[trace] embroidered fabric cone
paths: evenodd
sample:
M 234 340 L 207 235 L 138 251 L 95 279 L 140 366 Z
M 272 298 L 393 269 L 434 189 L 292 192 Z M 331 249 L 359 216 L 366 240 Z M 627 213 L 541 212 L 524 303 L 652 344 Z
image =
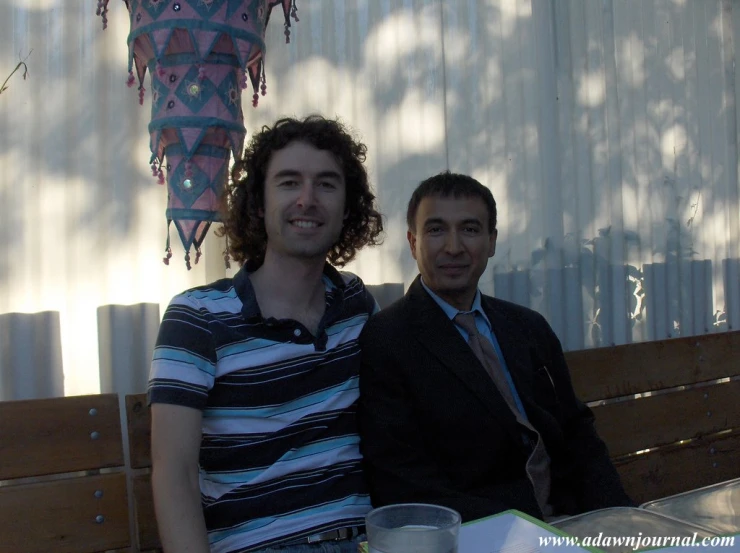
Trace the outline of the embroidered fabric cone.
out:
M 272 8 L 281 4 L 283 11 L 286 43 L 290 36 L 290 17 L 298 21 L 295 0 L 124 0 L 130 15 L 128 86 L 138 85 L 139 101 L 143 105 L 145 93 L 144 81 L 148 69 L 150 75 L 151 121 L 149 125 L 152 173 L 162 184 L 167 183 L 168 203 L 166 214 L 168 230 L 164 262 L 168 264 L 171 256 L 169 229 L 173 222 L 186 252 L 186 266 L 190 269 L 190 249 L 195 247 L 197 264 L 201 245 L 212 223 L 220 221 L 220 198 L 227 179 L 231 154 L 237 159 L 241 157 L 246 132 L 241 105 L 241 90 L 251 82 L 253 90 L 252 103 L 256 108 L 260 94 L 267 94 L 264 70 L 265 32 Z M 103 19 L 103 27 L 107 26 L 108 0 L 98 0 L 98 13 Z

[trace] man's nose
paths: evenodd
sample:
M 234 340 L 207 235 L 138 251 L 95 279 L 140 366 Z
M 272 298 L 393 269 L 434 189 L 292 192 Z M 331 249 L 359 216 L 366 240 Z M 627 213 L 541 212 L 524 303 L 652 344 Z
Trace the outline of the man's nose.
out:
M 452 254 L 459 254 L 462 250 L 462 243 L 459 236 L 458 232 L 453 230 L 447 233 L 445 241 L 445 249 L 447 253 Z
M 315 203 L 315 191 L 314 187 L 312 183 L 306 180 L 301 186 L 299 191 L 299 195 L 297 201 L 298 206 L 305 208 L 311 206 Z

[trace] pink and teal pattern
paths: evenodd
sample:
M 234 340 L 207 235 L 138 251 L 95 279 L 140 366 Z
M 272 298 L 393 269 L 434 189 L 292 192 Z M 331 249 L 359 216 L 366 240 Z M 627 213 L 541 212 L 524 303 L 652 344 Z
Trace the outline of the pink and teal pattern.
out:
M 151 120 L 149 124 L 152 172 L 168 189 L 167 225 L 174 223 L 186 252 L 186 265 L 190 270 L 190 249 L 195 246 L 197 263 L 202 243 L 212 223 L 220 221 L 221 194 L 228 177 L 231 155 L 241 158 L 246 131 L 243 121 L 241 91 L 251 83 L 253 91 L 252 103 L 256 108 L 260 94 L 266 94 L 264 67 L 265 32 L 272 8 L 280 4 L 283 10 L 286 43 L 290 36 L 290 17 L 298 21 L 295 0 L 124 0 L 130 15 L 128 86 L 138 85 L 139 100 L 142 105 L 146 91 L 144 84 L 147 70 L 150 76 Z M 108 0 L 98 0 L 98 14 L 102 16 L 104 28 L 107 24 Z M 171 252 L 168 229 L 165 263 L 169 263 Z

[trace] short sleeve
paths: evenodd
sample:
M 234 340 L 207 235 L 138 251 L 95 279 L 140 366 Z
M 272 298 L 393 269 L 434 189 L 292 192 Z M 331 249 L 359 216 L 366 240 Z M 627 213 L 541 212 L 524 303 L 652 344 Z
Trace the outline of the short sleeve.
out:
M 207 404 L 208 392 L 213 386 L 215 377 L 216 355 L 214 342 L 209 323 L 210 315 L 190 293 L 186 292 L 173 298 L 165 312 L 159 331 L 152 360 L 148 390 L 148 403 L 163 403 L 180 405 L 203 410 Z

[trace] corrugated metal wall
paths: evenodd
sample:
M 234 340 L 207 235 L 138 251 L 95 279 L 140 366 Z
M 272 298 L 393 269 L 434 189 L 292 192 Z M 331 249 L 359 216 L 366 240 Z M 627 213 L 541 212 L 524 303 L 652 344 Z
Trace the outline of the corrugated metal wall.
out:
M 369 165 L 388 228 L 384 246 L 364 252 L 350 268 L 371 284 L 409 283 L 417 273 L 405 241 L 404 212 L 409 195 L 418 181 L 445 168 L 473 174 L 492 189 L 499 205 L 499 246 L 481 283 L 483 290 L 542 311 L 569 349 L 722 331 L 740 326 L 740 205 L 738 197 L 736 37 L 740 37 L 740 3 L 726 0 L 299 0 L 300 22 L 293 26 L 292 43 L 286 46 L 277 16 L 268 32 L 267 71 L 268 93 L 258 108 L 244 107 L 250 131 L 282 115 L 337 114 L 355 128 L 370 148 Z M 15 74 L 0 99 L 0 398 L 142 390 L 158 316 L 175 292 L 225 275 L 219 241 L 210 237 L 200 264 L 186 272 L 177 248 L 170 268 L 161 263 L 165 239 L 165 191 L 150 177 L 147 126 L 149 109 L 139 107 L 136 92 L 125 87 L 127 15 L 124 3 L 111 1 L 108 30 L 103 32 L 93 3 L 67 0 L 7 0 L 0 5 L 0 77 L 4 78 L 30 50 L 28 81 Z

